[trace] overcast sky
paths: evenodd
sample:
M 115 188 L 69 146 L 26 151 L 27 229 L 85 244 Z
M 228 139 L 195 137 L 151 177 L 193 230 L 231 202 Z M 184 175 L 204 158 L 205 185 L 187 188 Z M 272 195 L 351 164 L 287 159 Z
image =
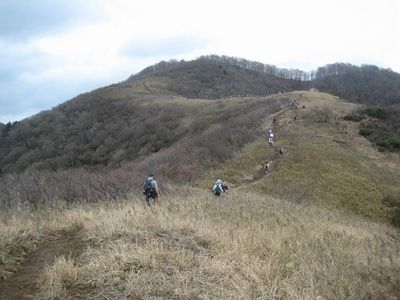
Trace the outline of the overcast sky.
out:
M 83 92 L 123 80 L 147 66 L 161 60 L 178 59 L 192 59 L 204 54 L 215 54 L 241 57 L 283 67 L 310 70 L 329 63 L 346 62 L 357 64 L 374 64 L 400 72 L 400 1 L 396 0 L 249 0 L 245 1 L 203 0 L 111 0 L 0 0 L 0 122 L 19 120 L 63 102 Z

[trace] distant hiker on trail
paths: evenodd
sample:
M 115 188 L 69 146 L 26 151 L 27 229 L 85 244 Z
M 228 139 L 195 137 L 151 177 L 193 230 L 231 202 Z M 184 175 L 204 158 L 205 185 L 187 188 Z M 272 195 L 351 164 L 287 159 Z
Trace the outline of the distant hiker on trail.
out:
M 298 99 L 296 98 L 291 98 L 289 104 L 290 102 L 290 106 L 297 108 L 298 108 L 299 102 L 298 104 Z
M 280 155 L 283 155 L 284 153 L 284 151 L 282 147 L 280 147 L 279 152 Z
M 273 133 L 271 129 L 269 131 L 269 135 L 268 142 L 271 146 L 272 144 L 274 135 L 273 134 Z
M 227 193 L 229 189 L 230 189 L 228 184 L 224 181 L 223 180 L 222 187 L 223 193 Z
M 265 175 L 268 175 L 270 169 L 270 165 L 269 161 L 265 161 L 264 166 Z
M 156 201 L 156 198 L 161 195 L 159 190 L 157 181 L 154 179 L 154 175 L 152 174 L 150 174 L 146 180 L 143 186 L 143 193 L 146 197 L 146 201 L 149 206 L 150 206 L 150 199 L 153 199 L 153 205 Z
M 213 188 L 213 192 L 215 196 L 220 196 L 223 191 L 223 186 L 222 188 L 223 181 L 219 178 L 218 178 Z

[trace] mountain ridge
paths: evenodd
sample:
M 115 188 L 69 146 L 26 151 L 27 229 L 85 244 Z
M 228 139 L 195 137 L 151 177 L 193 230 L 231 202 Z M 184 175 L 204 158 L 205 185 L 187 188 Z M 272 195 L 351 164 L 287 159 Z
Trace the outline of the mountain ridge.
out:
M 293 69 L 279 68 L 274 65 L 266 64 L 241 58 L 215 55 L 209 55 L 207 56 L 202 56 L 197 59 L 189 61 L 180 61 L 174 60 L 166 61 L 162 61 L 146 68 L 136 74 L 130 76 L 127 80 L 128 82 L 134 80 L 146 78 L 153 76 L 159 76 L 166 73 L 180 70 L 185 68 L 189 68 L 198 63 L 218 65 L 221 69 L 224 66 L 234 67 L 244 70 L 250 71 L 259 74 L 273 76 L 280 79 L 288 80 L 292 80 L 288 90 L 295 90 L 315 88 L 328 93 L 363 104 L 383 105 L 400 103 L 400 74 L 386 68 L 382 68 L 372 65 L 365 64 L 358 66 L 348 63 L 338 63 L 328 64 L 308 72 L 297 69 Z M 280 86 L 275 86 L 275 92 L 279 91 Z M 257 92 L 250 95 L 264 95 Z M 237 96 L 234 93 L 227 96 Z
M 94 90 L 80 95 L 55 107 L 51 110 L 42 112 L 25 120 L 1 127 L 0 146 L 0 173 L 19 172 L 31 167 L 57 170 L 61 168 L 118 166 L 147 156 L 175 143 L 187 134 L 198 134 L 208 126 L 198 119 L 193 123 L 188 115 L 195 114 L 196 107 L 203 108 L 204 117 L 211 113 L 206 109 L 213 110 L 214 118 L 224 119 L 216 111 L 222 111 L 227 115 L 238 115 L 238 111 L 234 112 L 230 111 L 235 106 L 239 107 L 237 99 L 240 98 L 244 101 L 276 94 L 275 99 L 287 97 L 287 92 L 317 88 L 327 89 L 331 93 L 345 99 L 349 96 L 354 102 L 382 104 L 398 103 L 397 90 L 400 96 L 400 75 L 391 71 L 369 66 L 357 67 L 346 64 L 333 64 L 319 69 L 306 80 L 308 75 L 300 70 L 279 69 L 271 65 L 266 65 L 242 59 L 220 56 L 210 56 L 187 62 L 166 62 L 151 66 L 122 82 Z M 379 81 L 370 78 L 380 78 L 379 73 L 385 78 L 391 78 L 384 90 L 375 88 Z M 387 97 L 379 102 L 381 92 Z M 352 80 L 352 75 L 356 76 L 364 80 Z M 369 84 L 368 88 L 364 88 L 365 82 Z

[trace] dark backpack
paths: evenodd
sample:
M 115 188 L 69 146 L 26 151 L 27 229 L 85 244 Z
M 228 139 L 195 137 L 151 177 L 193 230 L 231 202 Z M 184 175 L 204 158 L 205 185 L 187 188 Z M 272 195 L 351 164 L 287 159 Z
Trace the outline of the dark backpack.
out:
M 144 192 L 145 195 L 148 195 L 155 192 L 154 191 L 152 184 L 151 184 L 154 179 L 150 179 L 152 180 L 147 180 L 145 185 Z
M 220 184 L 217 184 L 214 190 L 214 194 L 218 196 L 220 195 L 222 191 L 221 186 Z

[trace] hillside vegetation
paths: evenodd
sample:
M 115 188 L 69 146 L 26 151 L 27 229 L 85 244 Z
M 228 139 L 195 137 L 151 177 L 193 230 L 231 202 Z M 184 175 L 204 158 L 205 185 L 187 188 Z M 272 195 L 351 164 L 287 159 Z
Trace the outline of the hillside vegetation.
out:
M 246 65 L 235 64 L 234 60 L 228 62 L 223 60 L 213 59 L 200 59 L 187 62 L 172 62 L 164 64 L 160 64 L 148 68 L 127 80 L 127 84 L 141 80 L 148 80 L 154 78 L 164 81 L 168 90 L 175 94 L 181 95 L 188 98 L 201 99 L 217 99 L 231 97 L 260 96 L 275 94 L 281 91 L 291 91 L 303 88 L 303 83 L 300 79 L 282 78 L 272 74 L 258 71 L 256 68 L 246 67 Z
M 261 125 L 265 119 L 278 110 L 289 101 L 287 96 L 278 95 L 269 97 L 249 98 L 234 98 L 216 101 L 198 100 L 190 100 L 182 98 L 156 98 L 152 95 L 145 101 L 130 98 L 96 106 L 96 98 L 68 103 L 59 109 L 65 111 L 59 115 L 67 115 L 66 124 L 58 124 L 53 112 L 48 114 L 48 123 L 43 122 L 44 115 L 25 123 L 18 124 L 19 128 L 8 133 L 6 140 L 15 139 L 21 147 L 13 148 L 1 158 L 2 162 L 7 162 L 8 173 L 0 178 L 0 203 L 3 207 L 34 206 L 47 205 L 61 200 L 69 203 L 81 199 L 91 202 L 101 199 L 116 199 L 125 194 L 134 187 L 139 188 L 143 181 L 143 175 L 154 171 L 162 181 L 185 182 L 197 179 L 206 170 L 213 167 L 230 158 L 246 144 L 257 138 L 261 134 Z M 12 157 L 18 149 L 27 152 L 12 164 Z M 110 87 L 110 97 L 124 98 L 119 89 L 114 90 Z M 32 135 L 33 131 L 46 129 L 46 135 Z M 21 137 L 17 134 L 23 128 L 27 128 L 27 136 Z M 9 174 L 23 169 L 33 163 L 27 170 L 20 174 Z M 93 170 L 86 170 L 81 167 L 90 164 Z M 26 146 L 30 141 L 34 144 L 32 149 Z M 107 166 L 107 172 L 101 169 Z M 157 114 L 151 114 L 155 110 Z
M 143 84 L 138 87 L 132 87 L 121 92 L 119 88 L 110 87 L 105 91 L 83 95 L 48 112 L 44 112 L 30 119 L 15 125 L 8 131 L 4 130 L 1 138 L 0 165 L 3 173 L 18 172 L 28 169 L 59 170 L 84 166 L 93 168 L 108 167 L 116 168 L 128 162 L 137 161 L 171 147 L 178 142 L 194 143 L 203 136 L 204 144 L 211 143 L 216 139 L 220 140 L 221 147 L 217 156 L 228 156 L 238 147 L 252 139 L 263 117 L 281 108 L 279 98 L 275 96 L 274 101 L 260 101 L 256 99 L 234 99 L 214 101 L 198 100 L 189 100 L 182 98 L 173 98 L 165 96 L 143 95 L 137 94 Z M 107 93 L 107 97 L 100 96 Z
M 338 63 L 319 68 L 316 73 L 315 78 L 311 83 L 321 91 L 333 94 L 343 98 L 363 104 L 374 105 L 391 105 L 400 103 L 400 74 L 388 69 L 384 69 L 371 65 L 364 65 L 359 67 L 349 64 Z
M 323 92 L 330 93 L 345 99 L 368 105 L 391 105 L 400 103 L 400 74 L 388 69 L 380 68 L 373 65 L 365 65 L 357 66 L 346 63 L 335 63 L 322 66 L 313 71 L 307 72 L 301 70 L 280 68 L 276 66 L 234 57 L 211 55 L 207 55 L 192 61 L 179 61 L 172 60 L 168 62 L 163 61 L 147 68 L 132 77 L 128 80 L 135 80 L 139 78 L 148 78 L 152 76 L 162 76 L 166 74 L 172 74 L 191 79 L 187 82 L 192 84 L 200 78 L 200 82 L 194 85 L 194 91 L 203 83 L 203 87 L 212 88 L 212 94 L 218 98 L 229 96 L 245 95 L 246 94 L 262 96 L 267 91 L 280 91 L 307 90 L 312 87 L 316 88 Z M 195 96 L 190 85 L 181 87 L 178 80 L 178 85 L 192 96 Z M 230 84 L 232 89 L 226 93 L 224 88 Z M 197 70 L 192 73 L 192 69 L 199 68 L 203 69 L 199 75 Z M 227 68 L 234 72 L 228 72 L 224 69 Z M 247 77 L 251 73 L 251 82 Z M 208 97 L 209 93 L 204 95 Z
M 214 178 L 219 177 L 224 178 L 234 185 L 245 191 L 267 194 L 298 203 L 312 203 L 324 207 L 344 209 L 379 219 L 396 220 L 400 215 L 400 167 L 398 153 L 380 152 L 358 133 L 358 123 L 343 120 L 343 116 L 359 109 L 356 105 L 341 101 L 327 94 L 302 92 L 299 109 L 290 108 L 276 116 L 276 123 L 272 122 L 273 115 L 265 124 L 265 130 L 273 128 L 277 139 L 273 147 L 269 146 L 265 135 L 247 146 L 231 160 L 224 163 L 218 168 L 207 173 L 199 184 L 203 187 L 210 186 Z M 265 177 L 262 167 L 265 160 L 271 161 L 271 173 Z M 280 147 L 284 147 L 285 153 L 282 157 L 277 152 Z
M 141 105 L 137 104 L 139 110 L 156 106 L 177 117 L 168 120 L 178 125 L 173 132 L 160 124 L 147 123 L 149 136 L 130 139 L 123 145 L 134 145 L 140 143 L 140 139 L 153 141 L 134 152 L 128 148 L 116 148 L 106 156 L 114 169 L 107 172 L 101 170 L 91 171 L 80 169 L 57 171 L 31 171 L 21 174 L 7 175 L 0 178 L 0 199 L 2 208 L 54 206 L 60 201 L 71 203 L 78 201 L 95 202 L 102 200 L 116 200 L 124 197 L 132 190 L 140 191 L 144 176 L 153 171 L 161 182 L 179 183 L 192 182 L 202 188 L 211 188 L 216 177 L 221 177 L 240 189 L 267 194 L 294 202 L 310 202 L 321 206 L 347 210 L 400 225 L 400 167 L 397 153 L 381 152 L 375 150 L 369 142 L 359 134 L 359 124 L 351 121 L 344 121 L 344 117 L 360 110 L 357 105 L 345 102 L 328 94 L 304 92 L 295 92 L 265 97 L 233 98 L 215 101 L 174 98 L 162 100 L 152 99 Z M 277 143 L 273 147 L 267 146 L 265 134 L 268 128 L 274 128 Z M 270 175 L 265 178 L 262 167 L 265 160 L 272 161 Z M 293 97 L 300 99 L 300 108 L 289 107 L 289 100 Z M 118 138 L 117 127 L 110 126 L 116 130 L 109 133 L 110 138 Z M 286 151 L 284 157 L 277 154 L 280 146 Z M 120 153 L 120 165 L 111 163 L 118 158 L 115 153 Z M 98 155 L 100 151 L 87 151 L 88 155 Z M 72 140 L 64 146 L 74 149 Z M 75 152 L 71 152 L 70 162 L 74 160 Z M 132 152 L 132 162 L 125 157 Z M 76 142 L 76 146 L 87 147 L 87 145 Z M 154 152 L 150 150 L 157 145 L 159 149 Z M 175 138 L 174 142 L 165 142 L 170 138 Z M 61 157 L 55 156 L 55 163 Z M 272 123 L 274 117 L 278 122 Z M 164 119 L 164 125 L 169 123 Z M 135 135 L 136 130 L 130 132 Z
M 359 133 L 369 140 L 381 151 L 389 150 L 390 151 L 400 151 L 400 106 L 389 106 L 384 108 L 380 107 L 372 107 L 354 112 L 346 116 L 345 119 L 355 122 L 361 122 Z

